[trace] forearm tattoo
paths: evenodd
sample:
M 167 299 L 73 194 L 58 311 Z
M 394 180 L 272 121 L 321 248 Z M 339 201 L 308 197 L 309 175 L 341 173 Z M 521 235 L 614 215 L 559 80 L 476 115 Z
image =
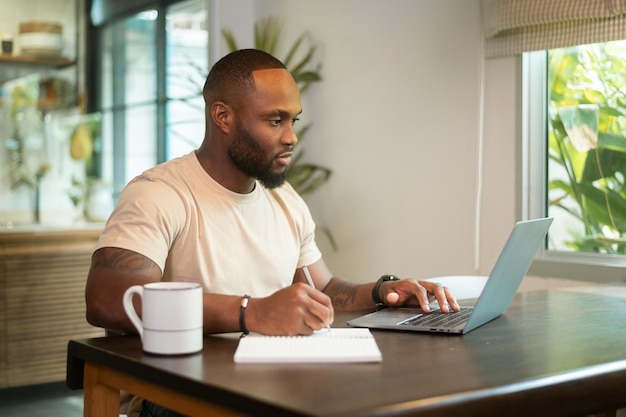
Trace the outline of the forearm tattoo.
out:
M 132 273 L 141 274 L 141 273 L 151 269 L 158 268 L 156 264 L 148 258 L 135 252 L 125 250 L 110 248 L 104 248 L 95 252 L 92 259 L 92 263 L 93 267 L 98 267 L 121 270 Z
M 330 284 L 330 286 L 326 292 L 331 299 L 334 306 L 346 309 L 350 308 L 354 304 L 356 295 L 356 287 L 342 282 L 338 280 L 333 280 Z

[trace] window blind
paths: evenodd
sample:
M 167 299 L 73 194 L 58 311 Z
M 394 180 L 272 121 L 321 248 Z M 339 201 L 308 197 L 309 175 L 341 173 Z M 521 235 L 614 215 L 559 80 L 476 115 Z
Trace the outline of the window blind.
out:
M 528 51 L 541 50 L 622 39 L 626 39 L 626 0 L 481 0 L 481 8 L 483 32 L 485 39 L 485 57 L 493 57 L 517 55 Z

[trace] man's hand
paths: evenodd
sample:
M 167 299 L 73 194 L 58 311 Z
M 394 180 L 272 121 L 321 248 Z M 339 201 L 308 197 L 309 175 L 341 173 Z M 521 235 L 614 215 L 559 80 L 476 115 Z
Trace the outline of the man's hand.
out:
M 287 287 L 279 290 L 270 296 L 262 298 L 251 298 L 246 311 L 246 320 L 247 328 L 251 331 L 271 335 L 308 335 L 331 324 L 334 318 L 334 312 L 331 300 L 326 294 L 304 283 L 297 282 Z
M 426 312 L 430 311 L 430 303 L 436 299 L 442 312 L 446 313 L 450 311 L 450 308 L 455 311 L 459 311 L 460 307 L 452 294 L 448 288 L 438 283 L 428 281 L 412 279 L 404 279 L 399 281 L 388 281 L 382 284 L 380 290 L 381 294 L 385 294 L 383 298 L 388 306 L 396 307 L 408 305 L 419 305 L 422 310 Z

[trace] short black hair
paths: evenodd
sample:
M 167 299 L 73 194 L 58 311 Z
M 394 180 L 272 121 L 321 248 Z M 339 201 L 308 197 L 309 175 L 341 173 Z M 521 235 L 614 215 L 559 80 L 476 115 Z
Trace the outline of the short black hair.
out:
M 203 88 L 203 96 L 207 102 L 218 100 L 227 103 L 234 99 L 235 100 L 255 87 L 254 83 L 253 72 L 258 70 L 271 69 L 286 69 L 285 65 L 278 59 L 266 52 L 255 49 L 241 49 L 228 54 L 215 63 L 210 71 Z

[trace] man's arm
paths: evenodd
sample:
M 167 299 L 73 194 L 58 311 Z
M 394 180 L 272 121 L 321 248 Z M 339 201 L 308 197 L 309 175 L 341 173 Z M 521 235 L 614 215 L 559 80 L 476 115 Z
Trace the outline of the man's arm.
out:
M 162 273 L 159 267 L 148 258 L 138 253 L 123 249 L 111 247 L 106 247 L 96 250 L 92 256 L 92 261 L 87 281 L 85 294 L 87 311 L 86 316 L 89 323 L 95 326 L 126 333 L 133 333 L 137 332 L 124 311 L 122 300 L 125 290 L 134 285 L 141 285 L 151 282 L 160 281 Z M 136 311 L 142 311 L 138 307 Z
M 450 308 L 458 311 L 460 307 L 455 298 L 449 290 L 439 284 L 428 281 L 412 279 L 403 279 L 399 281 L 384 281 L 379 288 L 379 296 L 388 306 L 418 305 L 425 311 L 429 311 L 430 301 L 437 300 L 443 312 L 448 312 Z M 376 283 L 356 284 L 340 278 L 334 277 L 322 259 L 307 267 L 316 286 L 322 290 L 332 301 L 333 307 L 338 311 L 348 311 L 372 309 L 375 305 L 372 296 L 372 291 Z M 299 270 L 296 275 L 297 280 L 301 280 L 300 275 L 305 275 Z
M 131 286 L 160 281 L 162 274 L 160 268 L 148 258 L 138 253 L 120 248 L 107 247 L 99 249 L 94 253 L 86 287 L 87 321 L 93 325 L 124 333 L 133 333 L 137 332 L 125 313 L 122 302 L 124 292 Z M 310 334 L 332 322 L 333 310 L 331 302 L 327 296 L 305 284 L 297 283 L 280 290 L 267 297 L 254 297 L 250 299 L 245 314 L 245 323 L 248 331 L 274 335 Z M 203 320 L 205 333 L 240 332 L 239 317 L 242 296 L 208 293 L 203 293 Z M 141 310 L 138 300 L 135 299 L 137 312 Z

